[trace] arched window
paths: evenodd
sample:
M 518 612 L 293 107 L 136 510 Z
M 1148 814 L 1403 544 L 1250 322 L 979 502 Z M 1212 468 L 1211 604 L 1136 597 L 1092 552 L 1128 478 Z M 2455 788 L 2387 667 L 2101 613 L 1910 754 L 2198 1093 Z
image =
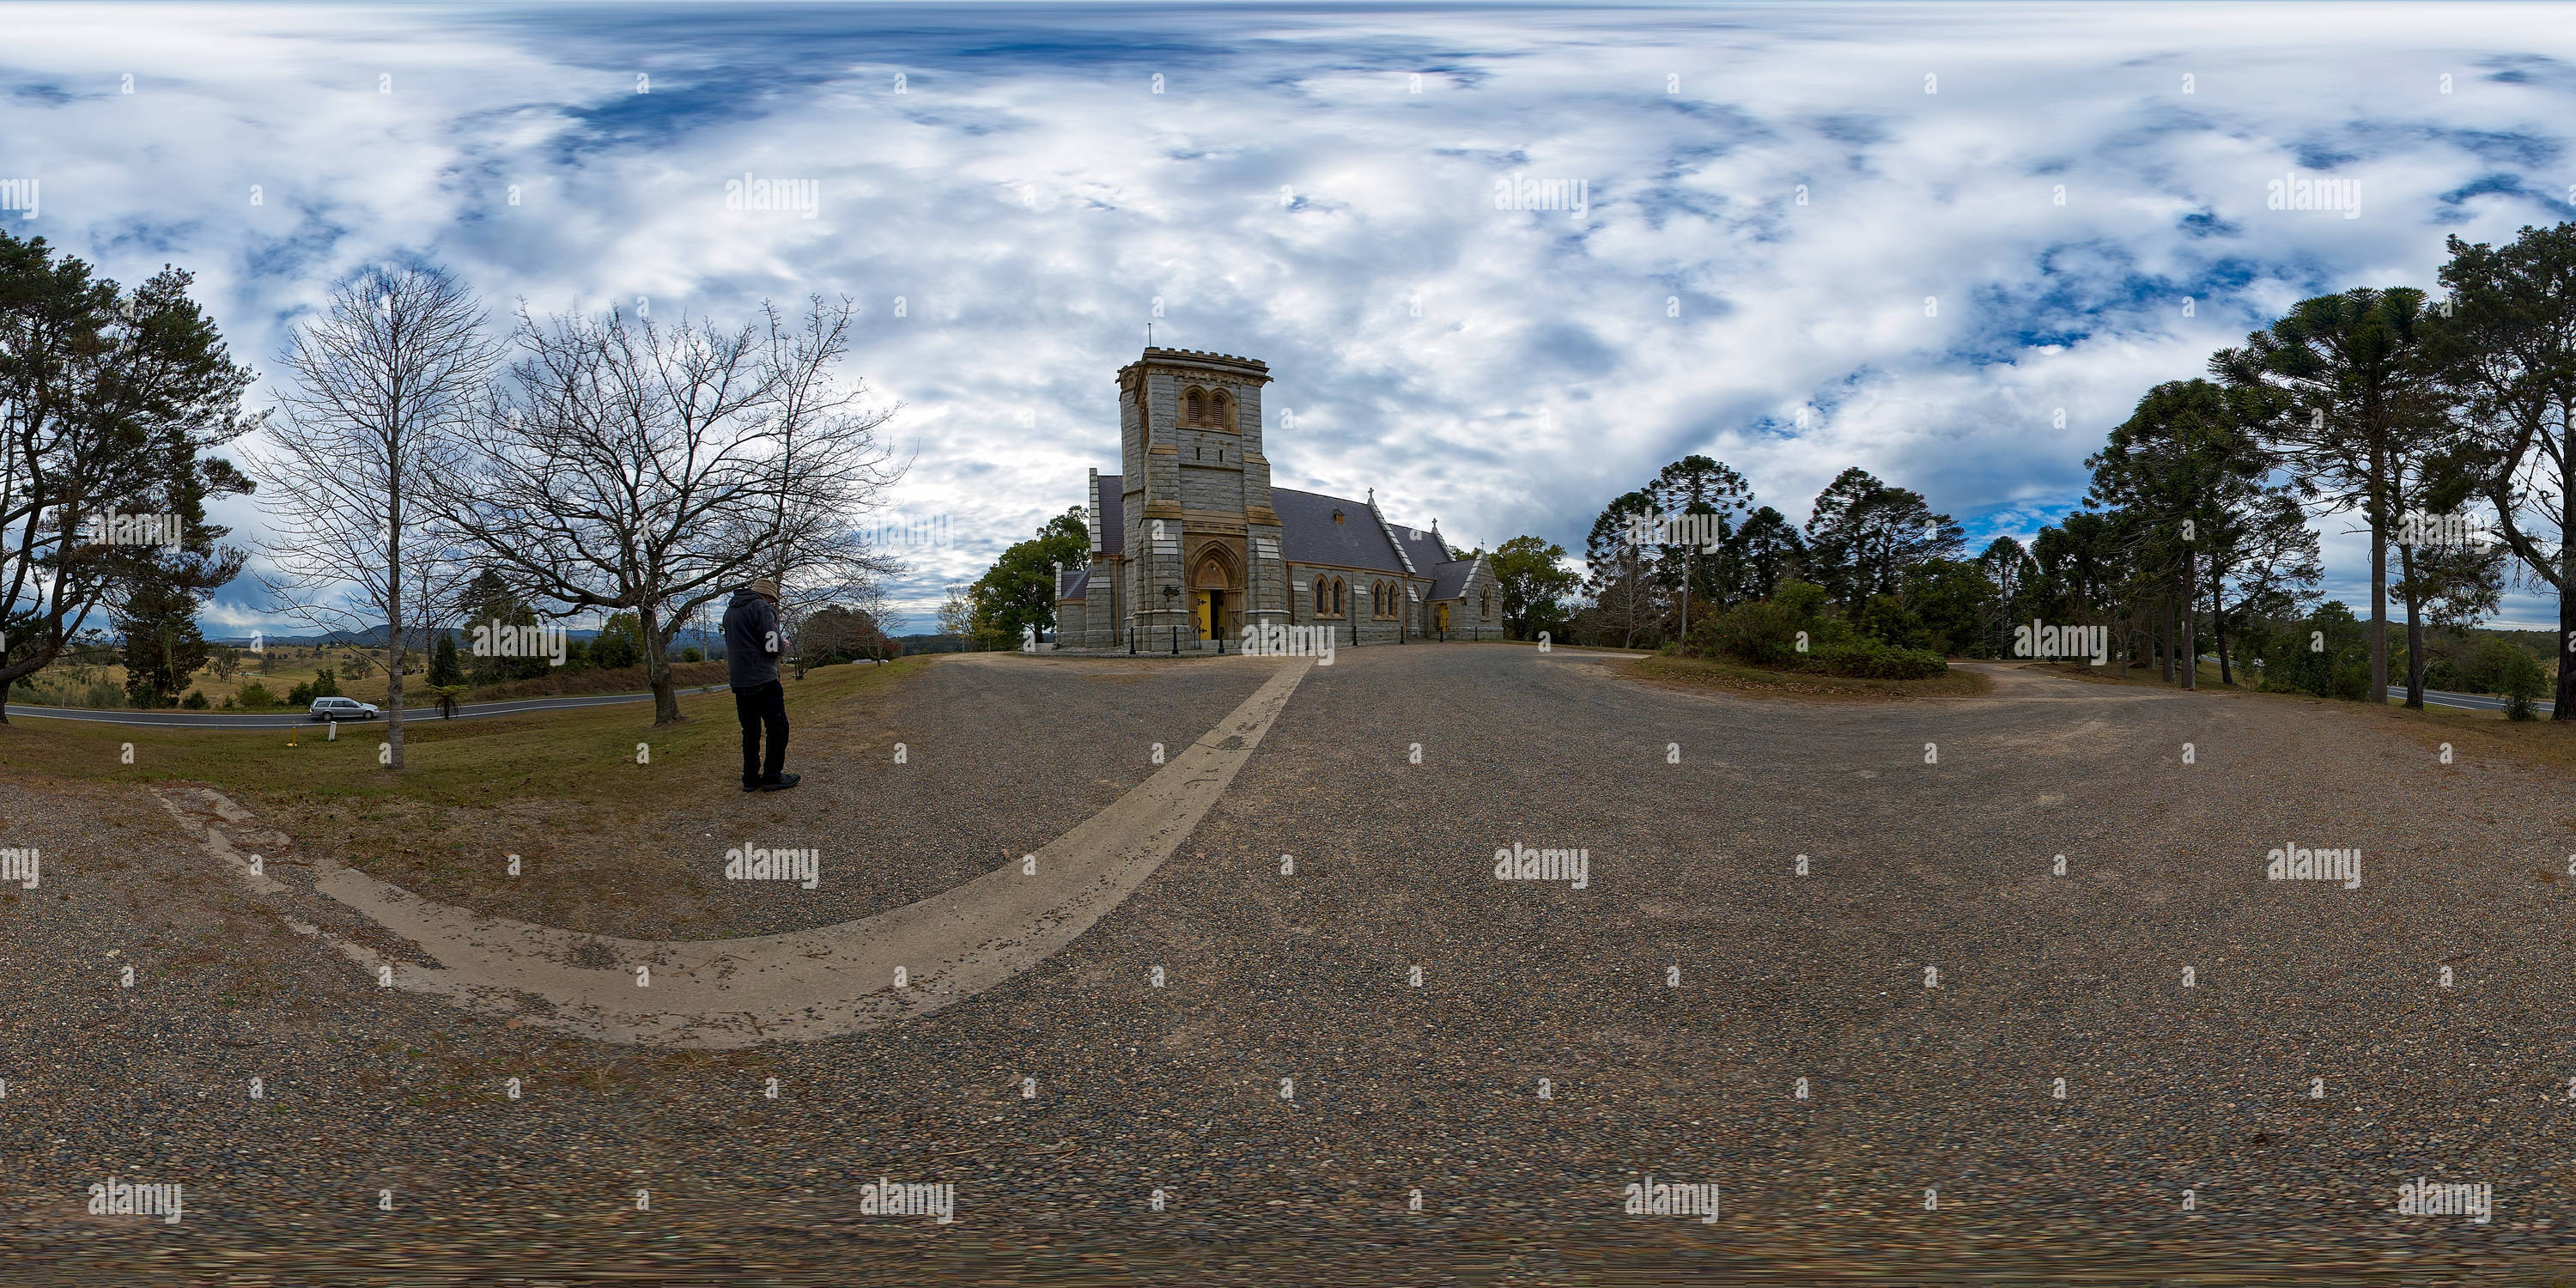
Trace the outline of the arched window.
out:
M 1233 427 L 1231 402 L 1228 395 L 1220 389 L 1213 394 L 1210 421 L 1213 426 L 1222 429 L 1229 429 Z
M 1330 610 L 1329 587 L 1329 579 L 1319 575 L 1314 581 L 1314 612 L 1319 617 L 1329 615 Z
M 1203 393 L 1194 387 L 1186 390 L 1184 407 L 1184 424 L 1195 425 L 1203 420 Z
M 1345 601 L 1345 582 L 1338 577 L 1333 580 L 1332 589 L 1333 615 L 1337 617 L 1344 616 L 1346 612 Z
M 1480 617 L 1489 619 L 1491 615 L 1491 592 L 1489 588 L 1480 594 Z

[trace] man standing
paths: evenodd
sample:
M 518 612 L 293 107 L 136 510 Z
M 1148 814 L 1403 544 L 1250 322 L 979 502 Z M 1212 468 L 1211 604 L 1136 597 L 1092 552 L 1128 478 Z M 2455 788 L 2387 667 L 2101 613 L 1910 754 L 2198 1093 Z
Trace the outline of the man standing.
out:
M 723 625 L 729 681 L 742 730 L 744 791 L 778 791 L 796 787 L 801 775 L 782 773 L 789 731 L 777 661 L 783 652 L 783 641 L 776 610 L 778 591 L 777 582 L 762 578 L 734 594 L 724 615 Z M 762 730 L 765 725 L 768 737 L 766 760 L 762 759 Z

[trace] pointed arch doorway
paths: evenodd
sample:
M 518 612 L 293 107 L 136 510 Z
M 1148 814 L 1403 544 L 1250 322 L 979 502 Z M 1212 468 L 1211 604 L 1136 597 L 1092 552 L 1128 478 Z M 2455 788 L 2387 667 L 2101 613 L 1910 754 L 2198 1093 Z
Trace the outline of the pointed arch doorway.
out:
M 1229 552 L 1223 546 L 1212 546 L 1202 551 L 1193 568 L 1190 582 L 1194 623 L 1199 641 L 1209 641 L 1234 630 L 1241 611 L 1242 597 L 1239 572 Z

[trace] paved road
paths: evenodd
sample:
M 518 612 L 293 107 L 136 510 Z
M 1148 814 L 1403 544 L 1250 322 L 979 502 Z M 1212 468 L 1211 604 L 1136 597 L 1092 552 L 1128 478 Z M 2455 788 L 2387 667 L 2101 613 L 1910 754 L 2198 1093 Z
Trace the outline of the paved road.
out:
M 291 711 L 254 714 L 64 708 L 11 703 L 7 709 L 9 716 L 105 723 L 149 727 L 239 731 L 296 728 L 320 723 L 308 715 Z M 454 718 L 467 719 L 543 711 L 650 701 L 653 695 L 648 693 L 531 699 L 459 705 Z M 446 718 L 434 706 L 411 708 L 407 713 L 407 724 Z M 722 686 L 701 686 L 681 693 L 714 692 Z
M 2426 703 L 2475 710 L 2504 710 L 2508 704 L 2506 698 L 2490 695 L 2476 695 L 2428 690 L 2424 693 Z M 2533 708 L 2544 716 L 2554 712 L 2554 703 L 2534 700 Z M 2407 692 L 2404 685 L 2391 685 L 2388 696 L 2402 700 Z
M 11 783 L 0 843 L 45 847 L 43 889 L 2 892 L 0 1261 L 122 1267 L 129 1278 L 521 1272 L 533 1246 L 556 1278 L 615 1264 L 637 1278 L 830 1267 L 842 1282 L 1485 1283 L 2173 1279 L 2310 1283 L 2368 1272 L 2427 1282 L 2555 1256 L 2576 1210 L 2568 1184 L 2576 884 L 2566 879 L 2576 783 L 2459 759 L 2342 707 L 2083 682 L 1997 665 L 1990 696 L 1890 703 L 1745 698 L 1641 684 L 1623 662 L 1559 666 L 1526 650 L 1467 646 L 1350 650 L 1311 672 L 1218 803 L 1133 897 L 1038 968 L 914 1023 L 730 1054 L 609 1047 L 495 1022 L 366 978 L 316 937 L 280 927 L 276 899 L 338 936 L 291 843 L 260 842 L 284 894 L 259 898 L 207 864 L 140 785 Z M 745 797 L 716 776 L 629 821 L 669 844 L 664 867 L 626 889 L 676 899 L 742 845 L 819 848 L 823 887 L 720 882 L 725 933 L 829 924 L 996 870 L 1153 775 L 1153 744 L 1188 745 L 1278 665 L 1236 658 L 1148 667 L 1066 659 L 952 659 L 896 688 L 873 733 L 800 722 L 806 790 Z M 109 1177 L 188 1183 L 184 1233 L 83 1214 L 82 1188 Z M 877 1180 L 955 1184 L 956 1225 L 862 1211 L 859 1186 Z M 2492 1186 L 2493 1221 L 2400 1214 L 2396 1187 L 2416 1177 Z M 1720 1221 L 1625 1212 L 1622 1186 L 1645 1179 L 1721 1186 Z M 2359 849 L 2362 883 L 2266 880 L 2268 848 Z M 476 812 L 465 838 L 490 858 L 560 824 L 538 809 Z M 1578 849 L 1584 879 L 1497 879 L 1494 853 Z M 653 905 L 599 890 L 597 933 L 655 934 Z M 500 908 L 522 895 L 482 861 L 443 897 Z

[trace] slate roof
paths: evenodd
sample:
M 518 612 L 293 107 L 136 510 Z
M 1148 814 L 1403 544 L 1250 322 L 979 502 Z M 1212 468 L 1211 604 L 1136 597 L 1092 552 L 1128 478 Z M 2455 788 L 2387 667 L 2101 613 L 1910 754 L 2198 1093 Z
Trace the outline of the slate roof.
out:
M 1281 519 L 1283 556 L 1288 562 L 1331 565 L 1402 574 L 1404 566 L 1365 502 L 1276 487 L 1272 490 L 1272 507 Z M 1331 517 L 1337 508 L 1345 517 L 1337 525 Z
M 1090 568 L 1086 567 L 1058 573 L 1058 588 L 1056 598 L 1060 600 L 1081 599 L 1086 598 Z
M 1471 559 L 1448 561 L 1436 565 L 1432 572 L 1433 584 L 1427 598 L 1433 600 L 1461 598 L 1468 579 L 1479 561 Z
M 1437 566 L 1451 561 L 1452 556 L 1428 530 L 1390 524 L 1394 529 L 1396 538 L 1404 547 L 1416 572 L 1425 576 L 1432 576 Z

